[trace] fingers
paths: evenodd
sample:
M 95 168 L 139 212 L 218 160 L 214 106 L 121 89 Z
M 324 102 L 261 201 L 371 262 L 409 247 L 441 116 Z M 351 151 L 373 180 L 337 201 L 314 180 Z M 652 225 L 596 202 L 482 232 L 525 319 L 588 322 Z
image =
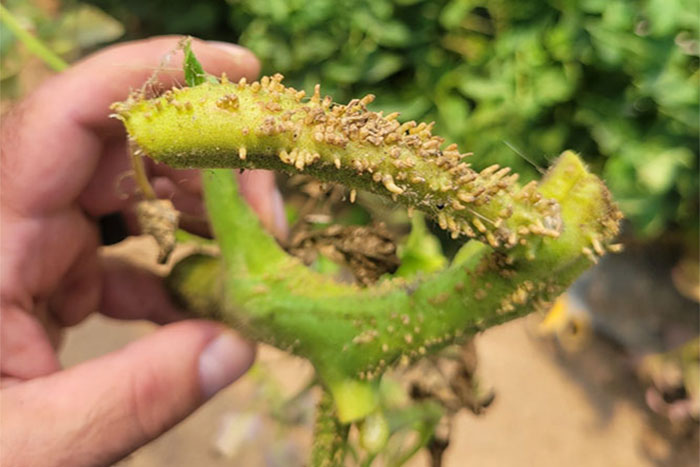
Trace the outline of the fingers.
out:
M 180 213 L 179 227 L 201 236 L 208 237 L 211 235 L 204 203 L 200 195 L 195 195 L 185 189 L 180 185 L 176 184 L 173 180 L 163 177 L 158 177 L 150 181 L 158 199 L 169 199 Z
M 102 264 L 102 300 L 99 308 L 102 314 L 119 319 L 145 319 L 161 324 L 183 319 L 182 312 L 172 302 L 163 286 L 163 280 L 158 276 L 126 262 L 113 258 L 104 258 Z M 285 238 L 288 230 L 282 198 L 275 185 L 273 173 L 265 171 L 248 171 L 238 176 L 242 194 L 256 212 L 267 229 L 279 238 Z M 156 186 L 163 195 L 169 190 L 177 208 L 199 216 L 203 215 L 201 200 L 162 178 Z M 191 225 L 202 231 L 207 227 L 203 224 Z
M 201 199 L 201 179 L 197 170 L 177 170 L 158 164 L 150 171 L 152 185 L 158 197 L 171 200 L 176 208 L 183 214 L 181 227 L 196 234 L 206 236 L 210 235 L 204 205 Z M 125 174 L 119 181 L 107 182 L 100 176 L 81 197 L 81 203 L 90 215 L 96 217 L 119 211 L 127 216 L 132 233 L 138 233 L 134 216 L 130 210 L 136 198 L 134 181 L 128 174 L 128 163 L 124 156 L 118 159 L 108 156 L 107 160 L 120 160 L 120 163 L 109 163 L 109 170 Z M 288 228 L 282 197 L 276 186 L 273 173 L 261 170 L 246 171 L 238 177 L 241 192 L 258 216 L 265 227 L 279 239 L 287 238 Z
M 281 240 L 285 239 L 288 233 L 288 227 L 282 197 L 276 186 L 273 172 L 261 170 L 245 171 L 238 176 L 239 184 L 241 193 L 259 217 L 264 227 L 276 237 Z
M 0 367 L 2 371 L 2 378 L 10 377 L 25 380 L 49 374 L 58 370 L 60 366 L 50 339 L 45 328 L 37 317 L 30 315 L 20 308 L 13 306 L 3 306 L 1 311 L 0 328 Z
M 110 139 L 106 142 L 99 166 L 88 184 L 79 197 L 79 203 L 86 213 L 95 218 L 123 210 L 141 198 L 132 173 L 132 168 L 127 153 L 126 138 L 123 134 L 119 138 Z M 149 179 L 160 178 L 166 178 L 173 182 L 180 190 L 195 196 L 201 196 L 201 181 L 198 170 L 188 169 L 174 169 L 146 158 L 144 162 Z
M 76 77 L 83 77 L 83 82 L 89 81 L 95 89 L 88 93 L 79 92 L 72 95 L 79 99 L 75 106 L 74 121 L 90 128 L 106 129 L 115 129 L 121 134 L 122 123 L 105 117 L 104 112 L 113 102 L 125 99 L 131 90 L 140 88 L 157 73 L 155 82 L 161 84 L 164 89 L 185 84 L 182 69 L 183 53 L 177 48 L 183 36 L 169 36 L 131 42 L 110 47 L 79 62 L 68 71 L 74 76 L 66 78 L 71 84 L 66 86 L 71 90 L 80 90 Z M 260 64 L 253 54 L 245 48 L 232 44 L 217 42 L 211 43 L 193 38 L 192 45 L 193 51 L 208 73 L 219 75 L 224 72 L 234 81 L 244 77 L 251 79 L 257 76 L 260 70 Z
M 208 398 L 241 376 L 250 366 L 254 357 L 254 348 L 233 334 L 211 323 L 200 321 L 187 321 L 167 326 L 121 350 L 61 372 L 3 389 L 0 406 L 3 416 L 3 432 L 0 438 L 0 464 L 19 466 L 37 465 L 48 466 L 63 466 L 109 465 L 167 430 L 193 411 Z
M 183 319 L 184 315 L 172 302 L 163 285 L 163 280 L 157 275 L 122 260 L 114 258 L 102 258 L 102 295 L 99 309 L 102 314 L 113 318 L 129 320 L 136 319 L 142 319 L 149 320 L 158 324 L 164 324 Z
M 106 143 L 125 137 L 121 123 L 109 117 L 111 103 L 125 99 L 130 90 L 140 88 L 160 66 L 165 66 L 157 78 L 165 86 L 183 82 L 181 70 L 182 53 L 175 53 L 180 37 L 165 37 L 134 42 L 108 48 L 79 62 L 68 70 L 50 79 L 10 114 L 2 128 L 3 203 L 23 215 L 39 215 L 65 206 L 78 197 L 96 174 L 99 180 L 115 181 L 120 173 L 95 174 L 108 169 L 99 164 L 99 157 Z M 195 40 L 192 47 L 207 70 L 217 75 L 224 71 L 234 80 L 242 76 L 253 77 L 259 72 L 259 64 L 251 53 L 240 47 L 225 49 Z M 91 209 L 99 210 L 99 204 Z
M 98 244 L 97 230 L 77 208 L 68 208 L 41 219 L 25 218 L 3 210 L 0 214 L 0 221 L 2 225 L 0 275 L 1 306 L 3 334 L 7 336 L 6 342 L 19 341 L 28 347 L 37 346 L 28 350 L 30 354 L 35 351 L 42 353 L 51 346 L 43 341 L 57 341 L 60 324 L 77 322 L 88 313 L 96 309 L 99 292 L 99 269 L 95 260 L 95 250 Z M 10 352 L 2 352 L 2 372 L 20 377 L 46 373 L 43 361 L 47 361 L 48 357 L 19 358 L 22 353 L 17 348 Z M 27 323 L 40 323 L 46 327 L 47 333 L 33 331 Z M 27 314 L 23 319 L 9 317 L 16 314 Z
M 54 292 L 49 299 L 48 307 L 50 311 L 59 325 L 63 327 L 71 326 L 79 323 L 91 313 L 97 311 L 101 289 L 100 275 L 101 271 L 100 263 L 97 254 L 97 249 L 99 245 L 98 235 L 93 225 L 88 223 L 85 228 L 90 230 L 86 233 L 78 244 L 82 247 L 75 257 L 67 271 L 59 276 L 60 278 Z
M 113 318 L 131 320 L 140 319 L 149 320 L 158 324 L 165 324 L 184 319 L 185 315 L 173 304 L 164 288 L 162 279 L 156 275 L 129 263 L 113 258 L 105 258 L 100 262 L 93 252 L 77 263 L 75 268 L 65 276 L 65 282 L 58 293 L 51 297 L 49 303 L 33 303 L 31 311 L 13 303 L 3 303 L 0 315 L 0 366 L 3 378 L 11 377 L 20 380 L 26 380 L 50 374 L 61 369 L 54 350 L 60 337 L 59 331 L 62 327 L 76 324 L 98 309 L 105 315 Z
M 166 177 L 172 181 L 182 189 L 193 195 L 201 195 L 202 189 L 201 177 L 199 175 L 199 170 L 195 169 L 175 169 L 161 163 L 157 163 L 151 160 L 151 165 L 149 173 L 152 177 Z

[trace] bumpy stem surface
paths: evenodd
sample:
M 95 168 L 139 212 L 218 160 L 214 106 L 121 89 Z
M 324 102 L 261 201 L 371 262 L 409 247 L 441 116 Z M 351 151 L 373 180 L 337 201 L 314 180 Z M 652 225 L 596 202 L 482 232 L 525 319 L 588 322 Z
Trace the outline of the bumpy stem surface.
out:
M 138 95 L 115 106 L 118 117 L 124 121 L 133 144 L 150 157 L 177 167 L 273 168 L 288 171 L 306 171 L 324 179 L 383 194 L 429 213 L 454 234 L 478 238 L 467 243 L 448 269 L 412 281 L 395 278 L 365 289 L 335 282 L 312 271 L 285 253 L 265 231 L 239 195 L 231 170 L 207 170 L 204 174 L 205 197 L 212 225 L 221 249 L 221 258 L 194 256 L 179 263 L 169 278 L 170 289 L 182 304 L 200 314 L 227 322 L 252 337 L 310 359 L 335 402 L 338 417 L 343 423 L 363 418 L 377 409 L 376 384 L 386 368 L 398 362 L 410 362 L 482 329 L 522 315 L 548 303 L 562 291 L 605 250 L 617 232 L 620 215 L 602 182 L 588 172 L 576 155 L 566 151 L 539 183 L 519 188 L 507 170 L 491 167 L 477 174 L 453 146 L 440 150 L 441 139 L 430 134 L 430 125 L 402 124 L 366 109 L 367 98 L 342 106 L 321 98 L 317 91 L 307 102 L 301 93 L 281 85 L 279 76 L 252 83 L 205 83 L 148 100 Z
M 294 172 L 305 171 L 323 180 L 342 182 L 350 189 L 364 189 L 389 196 L 402 203 L 427 212 L 455 236 L 464 235 L 481 239 L 494 247 L 512 247 L 534 236 L 557 237 L 562 227 L 556 203 L 539 195 L 533 183 L 521 189 L 516 186 L 517 175 L 495 165 L 478 172 L 474 171 L 466 161 L 468 154 L 460 154 L 455 145 L 439 148 L 445 140 L 431 134 L 432 124 L 398 123 L 396 116 L 367 111 L 367 106 L 374 98 L 370 95 L 345 105 L 332 104 L 329 97 L 321 99 L 318 88 L 310 99 L 304 101 L 304 92 L 282 86 L 280 74 L 251 84 L 242 81 L 235 85 L 224 79 L 219 83 L 206 82 L 191 88 L 173 89 L 156 99 L 146 100 L 137 95 L 115 107 L 118 117 L 124 121 L 131 137 L 146 155 L 175 167 L 193 167 L 264 168 Z

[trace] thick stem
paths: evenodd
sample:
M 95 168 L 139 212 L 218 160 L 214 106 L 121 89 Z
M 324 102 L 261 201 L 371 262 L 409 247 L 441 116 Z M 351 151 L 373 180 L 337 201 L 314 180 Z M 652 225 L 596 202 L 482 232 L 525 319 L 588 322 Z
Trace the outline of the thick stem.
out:
M 387 367 L 397 362 L 409 362 L 486 328 L 520 316 L 546 304 L 560 293 L 591 263 L 589 245 L 606 242 L 614 232 L 616 212 L 599 180 L 587 172 L 576 156 L 566 154 L 555 164 L 539 188 L 560 203 L 566 227 L 558 239 L 545 238 L 504 253 L 478 242 L 469 242 L 449 268 L 420 280 L 393 279 L 366 289 L 336 283 L 306 268 L 297 259 L 286 256 L 264 231 L 248 207 L 236 194 L 235 181 L 229 170 L 208 171 L 204 178 L 207 205 L 225 262 L 223 285 L 212 293 L 212 281 L 201 281 L 197 276 L 212 277 L 215 267 L 211 260 L 177 266 L 172 274 L 180 279 L 170 282 L 174 292 L 187 307 L 221 320 L 244 331 L 251 337 L 308 358 L 315 366 L 321 379 L 337 400 L 341 421 L 346 422 L 364 417 L 375 409 L 372 385 Z

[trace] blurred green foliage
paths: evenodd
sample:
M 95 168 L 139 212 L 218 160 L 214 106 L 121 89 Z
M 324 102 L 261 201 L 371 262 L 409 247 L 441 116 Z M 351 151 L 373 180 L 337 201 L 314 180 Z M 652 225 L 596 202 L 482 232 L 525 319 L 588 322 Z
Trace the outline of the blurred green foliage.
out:
M 527 178 L 535 176 L 535 165 L 546 167 L 549 160 L 568 147 L 579 152 L 602 174 L 639 235 L 653 237 L 670 230 L 696 231 L 698 223 L 699 51 L 700 16 L 698 0 L 548 0 L 524 2 L 515 0 L 215 0 L 193 2 L 181 0 L 91 0 L 125 25 L 129 38 L 168 33 L 193 34 L 204 38 L 242 42 L 260 57 L 266 73 L 282 72 L 294 86 L 310 91 L 317 81 L 340 103 L 369 92 L 378 95 L 373 108 L 401 112 L 402 119 L 436 120 L 438 134 L 478 155 L 481 167 L 496 162 L 513 167 Z
M 280 71 L 305 90 L 319 81 L 338 102 L 367 93 L 377 94 L 375 108 L 401 112 L 404 119 L 436 120 L 438 133 L 479 155 L 482 166 L 497 162 L 534 176 L 534 169 L 516 150 L 541 167 L 567 147 L 580 151 L 605 178 L 637 232 L 651 237 L 673 226 L 687 228 L 697 224 L 698 176 L 698 4 L 692 0 L 607 0 L 522 2 L 517 0 L 462 0 L 440 1 L 400 0 L 276 0 L 272 1 L 230 0 L 232 28 L 241 32 L 240 41 L 258 54 L 268 72 Z
M 25 0 L 8 0 L 2 3 L 16 18 L 19 23 L 37 37 L 53 51 L 68 61 L 74 60 L 99 45 L 116 40 L 125 33 L 121 23 L 94 6 L 72 1 L 65 2 L 62 8 L 50 8 L 35 2 L 29 2 Z M 14 97 L 17 90 L 15 81 L 30 57 L 27 51 L 18 46 L 17 40 L 9 29 L 3 26 L 0 31 L 0 85 L 3 92 L 3 98 Z

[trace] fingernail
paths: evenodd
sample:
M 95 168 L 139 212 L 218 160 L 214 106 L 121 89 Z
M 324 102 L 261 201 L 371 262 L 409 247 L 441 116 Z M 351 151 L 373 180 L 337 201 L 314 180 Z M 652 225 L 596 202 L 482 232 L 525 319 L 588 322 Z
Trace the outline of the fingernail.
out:
M 223 332 L 205 347 L 199 358 L 199 375 L 201 388 L 203 396 L 208 399 L 243 375 L 253 362 L 254 351 L 248 343 L 228 332 Z
M 273 191 L 271 198 L 274 226 L 274 232 L 278 239 L 282 240 L 286 239 L 288 232 L 288 227 L 285 209 L 283 199 L 279 191 L 276 187 Z
M 253 60 L 257 61 L 257 59 L 253 53 L 248 49 L 243 47 L 236 44 L 226 42 L 216 41 L 207 41 L 207 44 L 220 49 L 228 53 L 233 56 L 237 60 L 243 61 L 246 60 Z

